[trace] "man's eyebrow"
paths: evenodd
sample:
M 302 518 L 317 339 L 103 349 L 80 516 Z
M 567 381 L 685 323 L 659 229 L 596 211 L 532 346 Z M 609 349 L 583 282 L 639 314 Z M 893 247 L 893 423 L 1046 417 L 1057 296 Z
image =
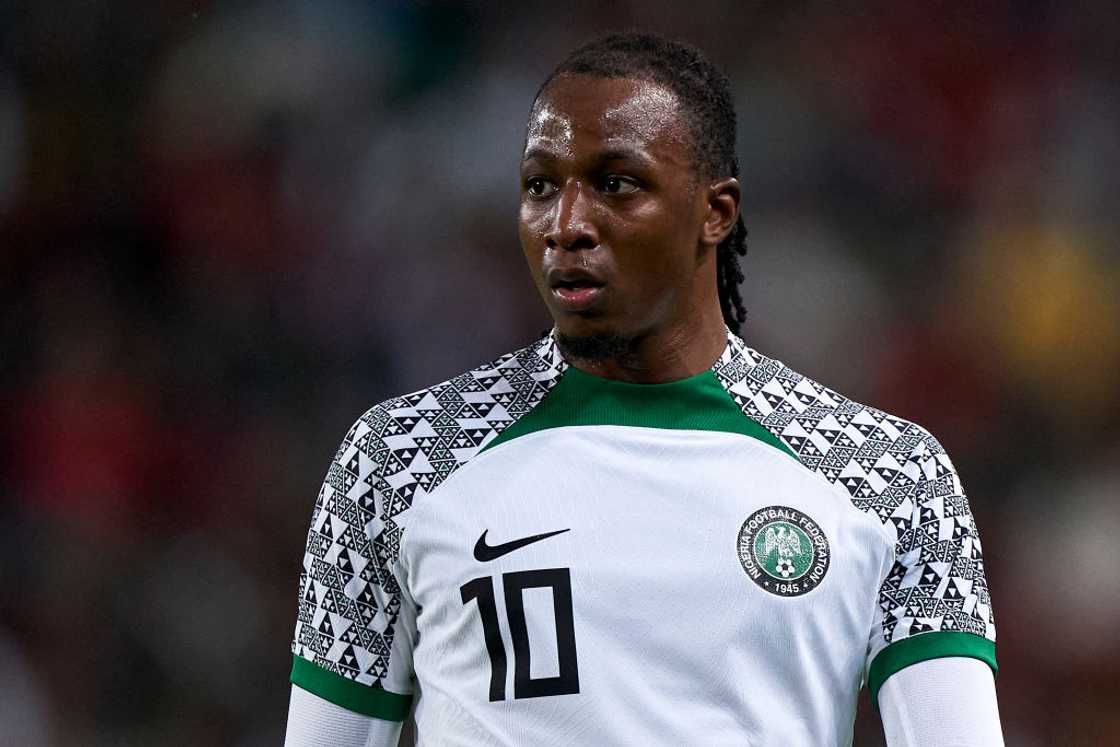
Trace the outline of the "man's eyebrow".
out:
M 641 150 L 623 147 L 614 147 L 598 153 L 593 156 L 594 160 L 598 162 L 621 161 L 634 161 L 645 164 L 649 162 L 649 157 Z M 532 159 L 551 160 L 557 160 L 556 154 L 549 150 L 538 146 L 534 146 L 525 151 L 521 162 L 528 161 Z
M 601 162 L 614 161 L 636 161 L 642 163 L 648 163 L 649 159 L 645 152 L 641 150 L 623 147 L 614 147 L 596 155 L 596 160 Z
M 550 150 L 537 146 L 533 146 L 525 151 L 523 155 L 522 162 L 524 162 L 535 158 L 545 160 L 556 160 L 555 154 Z

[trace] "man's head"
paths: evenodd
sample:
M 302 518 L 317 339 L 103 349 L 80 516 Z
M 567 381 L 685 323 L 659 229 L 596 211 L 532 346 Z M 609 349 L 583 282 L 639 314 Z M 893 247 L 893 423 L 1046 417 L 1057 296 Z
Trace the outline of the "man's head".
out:
M 745 253 L 745 231 L 738 212 L 740 196 L 734 147 L 735 115 L 726 78 L 694 48 L 648 34 L 613 34 L 574 51 L 541 86 L 530 113 L 521 171 L 520 238 L 536 282 L 554 318 L 561 341 L 573 354 L 589 358 L 620 355 L 630 342 L 671 326 L 684 331 L 695 320 L 721 318 L 736 332 L 744 314 L 737 284 L 742 280 L 737 257 Z

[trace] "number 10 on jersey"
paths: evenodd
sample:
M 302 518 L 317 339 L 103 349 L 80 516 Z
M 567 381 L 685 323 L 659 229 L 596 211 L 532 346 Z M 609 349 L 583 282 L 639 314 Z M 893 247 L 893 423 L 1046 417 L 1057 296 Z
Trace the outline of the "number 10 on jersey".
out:
M 508 626 L 513 647 L 514 663 L 514 699 L 578 693 L 579 687 L 570 574 L 569 568 L 552 568 L 506 573 L 501 576 Z M 552 592 L 559 672 L 555 677 L 534 678 L 530 676 L 531 655 L 522 593 L 528 588 L 550 588 Z M 489 701 L 505 701 L 505 684 L 507 668 L 507 654 L 501 637 L 493 576 L 474 578 L 459 588 L 464 605 L 476 600 L 481 618 L 486 646 L 491 665 Z

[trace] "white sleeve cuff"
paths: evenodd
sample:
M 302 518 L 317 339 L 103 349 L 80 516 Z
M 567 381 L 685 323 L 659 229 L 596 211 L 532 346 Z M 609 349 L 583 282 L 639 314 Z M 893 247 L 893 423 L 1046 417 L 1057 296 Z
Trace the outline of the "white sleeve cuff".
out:
M 961 657 L 946 657 L 922 661 L 903 668 L 886 679 L 879 693 L 878 701 L 888 747 L 1002 747 L 1003 741 L 992 671 L 986 663 L 977 659 Z
M 355 713 L 332 703 L 293 684 L 291 692 L 285 747 L 397 747 L 402 722 L 383 720 Z

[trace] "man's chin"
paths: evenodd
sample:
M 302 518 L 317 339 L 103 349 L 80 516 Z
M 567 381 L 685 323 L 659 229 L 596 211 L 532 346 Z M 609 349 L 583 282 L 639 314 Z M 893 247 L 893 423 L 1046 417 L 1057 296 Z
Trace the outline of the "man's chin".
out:
M 555 336 L 559 347 L 566 357 L 589 361 L 624 360 L 633 355 L 636 339 L 633 337 L 606 330 L 573 332 L 563 330 L 558 328 Z

